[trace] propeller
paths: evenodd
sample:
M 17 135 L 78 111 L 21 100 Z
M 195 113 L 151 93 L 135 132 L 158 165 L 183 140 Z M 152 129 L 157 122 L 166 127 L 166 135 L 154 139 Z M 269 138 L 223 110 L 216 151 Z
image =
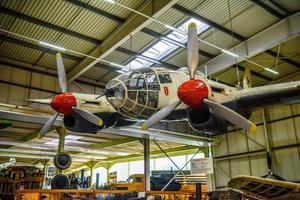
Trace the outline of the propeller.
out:
M 154 125 L 165 118 L 166 117 L 173 112 L 173 111 L 181 102 L 182 101 L 178 100 L 161 109 L 149 118 L 146 122 L 142 123 L 142 129 L 144 129 L 145 130 Z
M 187 63 L 189 71 L 190 78 L 191 79 L 181 84 L 177 91 L 177 94 L 179 99 L 168 105 L 153 115 L 147 120 L 142 124 L 142 128 L 146 129 L 150 127 L 159 122 L 170 114 L 175 110 L 177 106 L 183 103 L 187 106 L 193 109 L 200 109 L 204 103 L 216 114 L 223 118 L 229 122 L 247 131 L 254 132 L 256 131 L 256 125 L 238 113 L 217 102 L 216 102 L 209 98 L 209 86 L 203 80 L 199 79 L 195 79 L 194 80 L 198 65 L 198 47 L 197 32 L 197 28 L 195 23 L 190 23 L 188 27 L 187 55 Z
M 61 53 L 57 53 L 56 56 L 56 60 L 58 75 L 59 84 L 62 94 L 53 97 L 50 102 L 51 107 L 56 111 L 56 113 L 48 119 L 48 120 L 39 132 L 39 137 L 42 137 L 48 132 L 55 122 L 55 121 L 59 115 L 59 113 L 63 114 L 64 116 L 68 116 L 73 114 L 76 113 L 88 121 L 98 126 L 102 126 L 103 124 L 103 120 L 99 118 L 92 113 L 88 111 L 77 108 L 76 107 L 76 98 L 73 94 L 68 92 L 68 88 L 66 74 L 65 70 Z M 31 101 L 39 103 L 49 103 L 49 102 L 45 100 L 38 100 L 34 99 Z
M 48 133 L 50 128 L 54 125 L 55 121 L 59 114 L 57 111 L 53 116 L 50 117 L 46 123 L 39 132 L 38 136 L 40 137 L 38 138 L 42 138 L 46 133 Z

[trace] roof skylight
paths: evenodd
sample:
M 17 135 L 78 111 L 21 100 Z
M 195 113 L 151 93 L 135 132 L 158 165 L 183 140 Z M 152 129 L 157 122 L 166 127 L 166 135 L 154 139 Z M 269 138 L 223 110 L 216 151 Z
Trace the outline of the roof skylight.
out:
M 168 55 L 172 52 L 181 47 L 187 42 L 187 38 L 186 35 L 181 34 L 175 31 L 173 31 L 167 35 L 166 34 L 166 38 L 162 38 L 157 42 L 142 53 L 142 56 L 138 56 L 133 60 L 125 67 L 121 70 L 120 71 L 121 73 L 127 71 L 131 69 L 138 69 L 144 67 L 148 67 L 157 62 L 153 61 L 155 60 L 159 60 Z M 195 22 L 197 26 L 197 33 L 199 34 L 203 32 L 207 29 L 209 28 L 209 26 L 196 19 L 192 18 L 191 18 L 177 28 L 183 32 L 187 32 L 188 26 L 191 22 Z

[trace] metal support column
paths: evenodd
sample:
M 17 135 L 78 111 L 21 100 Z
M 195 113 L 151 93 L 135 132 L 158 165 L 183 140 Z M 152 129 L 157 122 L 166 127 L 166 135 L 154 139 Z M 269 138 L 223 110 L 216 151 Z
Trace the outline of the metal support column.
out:
M 263 126 L 265 139 L 266 144 L 267 156 L 268 172 L 269 175 L 272 175 L 273 174 L 271 154 L 271 150 L 269 142 L 269 138 L 267 129 L 267 125 L 265 112 L 263 108 L 262 107 L 261 112 L 263 122 Z
M 96 166 L 98 162 L 97 162 L 93 160 L 91 161 L 90 161 L 84 164 L 89 168 L 90 172 L 90 181 L 91 181 L 89 186 L 87 187 L 92 187 L 93 185 L 93 180 L 94 174 L 93 174 L 95 166 Z
M 206 183 L 208 191 L 214 191 L 215 189 L 215 175 L 214 173 L 212 174 L 206 174 L 207 183 Z M 205 157 L 209 157 L 209 158 L 213 159 L 212 150 L 211 144 L 209 144 L 207 149 L 209 150 L 205 153 Z M 212 162 L 213 164 L 213 169 L 214 167 L 214 159 Z
M 43 169 L 44 177 L 43 184 L 42 188 L 44 189 L 46 185 L 46 179 L 48 172 L 48 166 L 49 160 L 48 159 L 46 160 L 41 160 L 41 162 L 43 165 Z
M 104 162 L 106 163 L 101 163 L 101 166 L 105 168 L 107 173 L 107 178 L 106 182 L 109 183 L 110 181 L 109 169 L 113 166 L 113 163 L 111 162 Z
M 143 138 L 144 150 L 144 184 L 145 182 L 144 189 L 145 191 L 149 191 L 150 189 L 150 140 L 145 138 L 144 140 Z
M 199 182 L 200 183 L 196 183 L 196 200 L 201 200 L 202 198 L 202 184 Z
M 58 152 L 56 153 L 60 153 L 64 151 L 65 138 L 66 132 L 67 132 L 65 128 L 58 128 L 57 131 L 59 135 L 59 136 Z M 62 170 L 58 169 L 56 169 L 56 174 L 62 174 Z

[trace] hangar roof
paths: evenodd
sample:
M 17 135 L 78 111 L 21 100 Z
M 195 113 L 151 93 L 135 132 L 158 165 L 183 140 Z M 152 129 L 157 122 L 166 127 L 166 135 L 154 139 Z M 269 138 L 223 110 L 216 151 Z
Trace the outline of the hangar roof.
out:
M 278 1 L 268 0 L 264 1 L 250 0 L 201 0 L 197 1 L 181 0 L 153 0 L 149 1 L 137 0 L 116 0 L 116 4 L 112 4 L 104 0 L 49 0 L 42 1 L 34 0 L 19 1 L 1 1 L 0 14 L 0 28 L 20 35 L 21 37 L 9 34 L 1 31 L 0 38 L 0 83 L 1 89 L 0 102 L 5 103 L 32 107 L 40 109 L 45 107 L 27 103 L 26 98 L 45 98 L 59 92 L 56 76 L 55 57 L 56 50 L 24 38 L 24 36 L 40 41 L 54 44 L 79 53 L 63 52 L 64 62 L 69 79 L 73 81 L 70 86 L 72 91 L 82 91 L 99 94 L 107 82 L 119 74 L 119 68 L 104 62 L 93 63 L 93 59 L 86 58 L 84 55 L 99 57 L 108 61 L 125 66 L 138 58 L 143 62 L 141 55 L 162 41 L 170 45 L 170 40 L 166 37 L 173 33 L 168 27 L 138 15 L 134 12 L 119 6 L 119 4 L 144 13 L 167 25 L 178 28 L 191 19 L 199 21 L 209 27 L 199 33 L 199 38 L 225 49 L 230 49 L 250 39 L 255 38 L 285 19 L 299 14 L 300 2 L 296 0 L 286 1 L 282 0 Z M 252 61 L 278 71 L 280 75 L 276 76 L 246 61 L 231 65 L 210 75 L 213 79 L 233 85 L 237 84 L 237 65 L 241 78 L 246 65 L 252 70 L 254 84 L 258 85 L 295 79 L 299 79 L 300 59 L 300 39 L 298 35 L 285 41 L 276 43 L 268 49 L 263 42 L 259 44 L 262 51 L 249 58 Z M 186 66 L 186 56 L 185 43 L 173 38 L 172 43 L 175 47 L 163 55 L 156 57 L 149 61 L 151 67 L 157 66 L 169 68 L 178 68 Z M 28 133 L 36 130 L 41 126 L 19 122 L 12 127 L 1 132 L 1 137 L 16 142 Z M 199 65 L 204 66 L 211 61 L 222 55 L 222 51 L 200 43 L 199 48 Z M 110 142 L 121 137 L 105 134 L 101 136 L 79 136 L 80 145 L 87 147 L 93 143 L 104 141 Z M 124 148 L 131 154 L 131 148 L 142 149 L 138 140 L 122 146 L 112 147 L 117 151 Z M 58 136 L 54 133 L 41 140 L 34 139 L 32 142 L 45 144 L 45 142 L 55 140 Z M 166 143 L 166 148 L 177 148 L 178 144 Z M 18 146 L 17 150 L 24 150 Z M 26 159 L 30 161 L 37 159 Z

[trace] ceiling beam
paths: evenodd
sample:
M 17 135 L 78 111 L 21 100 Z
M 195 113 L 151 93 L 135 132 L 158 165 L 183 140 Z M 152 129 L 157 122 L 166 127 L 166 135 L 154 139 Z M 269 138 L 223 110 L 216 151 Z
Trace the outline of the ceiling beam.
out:
M 121 25 L 116 29 L 103 41 L 101 45 L 97 46 L 90 54 L 91 56 L 104 59 L 108 55 L 115 49 L 129 39 L 130 39 L 130 34 L 134 34 L 141 30 L 142 28 L 146 26 L 153 21 L 135 13 L 129 18 Z M 156 18 L 163 14 L 167 10 L 179 0 L 152 0 L 150 1 L 146 1 L 142 7 L 139 11 L 149 16 Z M 69 82 L 72 81 L 92 67 L 97 63 L 97 60 L 86 58 L 81 62 L 68 73 L 68 78 Z
M 25 47 L 40 51 L 54 55 L 56 55 L 57 51 L 52 49 L 49 47 L 39 45 L 35 44 L 22 40 L 12 37 L 3 35 L 0 35 L 0 40 L 6 41 L 17 45 L 25 46 Z M 78 62 L 82 60 L 82 58 L 77 56 L 67 54 L 63 52 L 61 52 L 61 53 L 63 57 L 64 58 L 72 60 Z M 98 62 L 94 65 L 97 67 L 99 67 L 108 70 L 117 70 L 118 68 L 105 65 L 106 64 L 98 63 Z
M 119 47 L 115 50 L 124 53 L 128 55 L 133 55 L 137 57 L 144 58 L 144 59 L 149 61 L 166 67 L 175 70 L 180 68 L 180 67 L 163 61 L 154 59 L 152 58 L 147 57 L 137 53 L 121 47 Z M 251 74 L 260 78 L 268 81 L 272 81 L 273 79 L 264 75 L 261 74 L 254 71 L 251 71 Z M 243 66 L 239 65 L 238 64 L 238 68 L 240 71 L 244 71 L 245 70 Z M 235 68 L 235 65 L 231 67 L 234 68 Z M 223 84 L 227 84 L 229 83 L 225 83 Z
M 280 19 L 286 18 L 284 17 L 286 16 L 282 14 L 275 9 L 269 6 L 260 0 L 251 0 L 251 1 L 259 6 L 268 12 L 272 15 Z
M 154 59 L 143 55 L 133 51 L 126 49 L 122 47 L 119 47 L 115 49 L 115 50 L 128 55 L 132 55 L 136 57 L 140 57 L 140 58 L 148 61 L 154 63 L 152 64 L 156 64 L 164 66 L 170 69 L 175 70 L 179 69 L 180 67 L 163 61 Z
M 166 37 L 165 35 L 155 31 L 148 28 L 144 28 L 140 31 L 142 32 L 149 35 L 149 36 L 153 36 L 153 37 L 161 39 L 165 41 L 173 44 L 179 47 L 183 48 L 187 48 L 187 44 L 186 43 L 182 43 L 170 38 Z M 215 57 L 215 56 L 209 53 L 199 49 L 199 54 L 208 58 L 212 58 Z
M 82 2 L 78 0 L 65 0 L 65 1 L 83 9 L 87 10 L 103 17 L 105 17 L 116 22 L 120 24 L 125 22 L 127 20 L 112 14 L 108 12 L 102 10 L 98 8 L 92 6 L 88 4 Z
M 28 67 L 22 66 L 18 64 L 15 64 L 0 60 L 0 65 L 2 65 L 14 68 L 19 69 L 36 73 L 40 74 L 57 78 L 57 73 L 55 72 L 51 72 L 48 68 L 47 70 L 43 70 L 35 68 Z M 100 82 L 94 83 L 82 80 L 81 81 L 78 77 L 75 81 L 75 82 L 86 85 L 94 87 L 105 88 L 106 83 Z
M 173 7 L 173 8 L 182 13 L 189 16 L 199 20 L 216 29 L 228 35 L 233 37 L 238 40 L 243 42 L 247 40 L 247 38 L 239 34 L 224 27 L 202 16 L 181 6 L 179 4 L 175 4 Z M 271 50 L 267 51 L 269 49 L 265 49 L 266 53 L 272 56 L 274 55 L 270 52 L 272 52 Z M 289 59 L 281 59 L 282 61 L 292 63 L 293 61 Z M 297 67 L 296 65 L 295 67 Z
M 297 36 L 300 34 L 300 23 L 299 25 L 300 17 L 300 11 L 280 21 L 268 28 L 260 32 L 243 42 L 237 45 L 233 48 L 228 51 L 235 52 L 241 57 L 250 58 L 261 53 Z M 201 70 L 204 71 L 204 67 L 207 66 L 208 75 L 212 75 L 212 74 L 225 69 L 233 65 L 237 62 L 244 61 L 239 58 L 235 59 L 235 58 L 225 53 L 223 53 L 203 64 L 200 67 Z M 289 29 L 286 28 L 289 27 Z
M 65 34 L 81 39 L 97 45 L 99 45 L 102 41 L 74 31 L 72 31 L 66 28 L 58 26 L 42 20 L 26 15 L 7 8 L 1 7 L 0 8 L 0 12 L 13 17 L 16 18 L 21 19 L 28 22 L 45 27 L 61 33 Z
M 279 57 L 279 59 L 287 63 L 300 69 L 300 63 L 298 63 L 295 61 L 288 58 L 284 58 L 286 57 L 280 54 L 277 55 L 277 53 L 272 51 L 273 50 L 268 49 L 270 50 L 268 50 L 265 52 L 271 56 L 275 57 L 275 58 Z
M 255 71 L 251 70 L 251 75 L 254 76 L 255 76 L 264 80 L 271 81 L 274 79 L 272 78 L 271 78 L 262 74 L 259 73 Z M 237 64 L 238 68 L 240 71 L 244 71 L 245 69 L 245 67 L 241 65 Z M 237 67 L 235 65 L 231 66 L 231 67 L 235 69 Z
M 289 15 L 291 14 L 286 8 L 278 3 L 277 4 L 277 0 L 269 0 L 272 4 L 276 6 L 276 7 Z
M 57 51 L 52 49 L 49 47 L 39 45 L 35 44 L 16 38 L 4 35 L 0 35 L 0 40 L 9 42 L 10 43 L 11 43 L 22 46 L 32 49 L 40 51 L 54 55 L 56 55 Z M 82 59 L 79 57 L 67 54 L 63 52 L 61 53 L 64 58 L 69 59 L 75 61 L 79 61 Z
M 247 38 L 237 33 L 233 32 L 230 30 L 202 16 L 178 4 L 176 4 L 171 8 L 173 8 L 181 13 L 191 17 L 197 19 L 206 24 L 229 35 L 232 35 L 234 38 L 239 40 L 242 41 L 246 39 Z

